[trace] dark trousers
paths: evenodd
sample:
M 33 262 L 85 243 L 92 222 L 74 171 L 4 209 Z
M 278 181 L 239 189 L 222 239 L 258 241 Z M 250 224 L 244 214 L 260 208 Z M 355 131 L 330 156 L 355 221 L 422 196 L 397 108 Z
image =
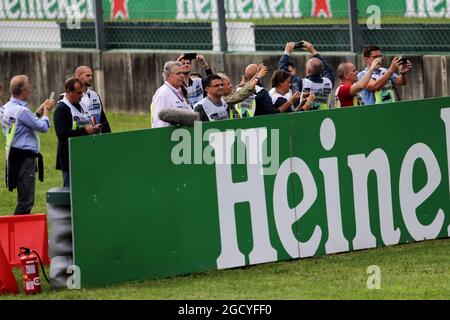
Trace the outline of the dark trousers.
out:
M 19 170 L 17 185 L 17 189 L 18 193 L 17 201 L 18 203 L 16 208 L 14 214 L 17 215 L 29 214 L 34 204 L 35 190 L 36 163 L 35 158 L 26 158 Z
M 70 172 L 68 172 L 62 171 L 63 183 L 63 187 L 70 187 Z

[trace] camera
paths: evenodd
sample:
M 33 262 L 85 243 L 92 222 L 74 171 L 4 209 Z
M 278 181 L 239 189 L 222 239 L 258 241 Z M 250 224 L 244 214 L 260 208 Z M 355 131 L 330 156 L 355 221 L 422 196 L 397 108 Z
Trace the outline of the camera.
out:
M 404 65 L 408 63 L 408 59 L 406 58 L 401 58 L 399 61 L 400 65 Z
M 197 53 L 185 53 L 183 57 L 183 59 L 190 60 L 195 60 L 197 57 Z
M 305 46 L 304 41 L 300 41 L 302 42 L 296 42 L 294 46 L 295 49 L 300 48 L 304 48 Z

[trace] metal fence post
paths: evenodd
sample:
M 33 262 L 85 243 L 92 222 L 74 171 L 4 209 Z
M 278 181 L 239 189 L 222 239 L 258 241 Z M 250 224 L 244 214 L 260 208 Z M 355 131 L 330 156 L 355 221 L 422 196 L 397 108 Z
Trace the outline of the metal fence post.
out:
M 348 0 L 349 17 L 350 23 L 350 37 L 351 51 L 355 53 L 360 52 L 362 48 L 362 45 L 361 30 L 359 26 L 358 19 L 357 0 Z
M 223 53 L 224 52 L 228 51 L 227 34 L 226 25 L 226 16 L 224 0 L 217 0 L 218 20 L 219 35 L 220 43 L 220 49 Z
M 103 13 L 102 0 L 95 0 L 95 24 L 96 44 L 96 48 L 97 50 L 101 50 L 105 49 L 106 46 L 105 41 L 105 30 L 103 18 Z

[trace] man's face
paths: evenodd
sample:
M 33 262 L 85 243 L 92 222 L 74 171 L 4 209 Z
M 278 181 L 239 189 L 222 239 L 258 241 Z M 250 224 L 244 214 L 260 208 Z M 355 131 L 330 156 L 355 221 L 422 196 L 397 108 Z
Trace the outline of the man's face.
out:
M 190 73 L 192 71 L 192 67 L 191 60 L 187 59 L 181 59 L 180 61 L 182 65 L 181 69 L 183 73 Z
M 370 66 L 375 59 L 383 57 L 382 56 L 381 51 L 379 50 L 375 51 L 372 51 L 369 57 L 367 58 L 366 59 L 366 65 L 369 66 Z
M 26 80 L 22 92 L 22 100 L 25 101 L 30 97 L 32 88 L 31 89 L 31 85 L 29 81 L 30 80 Z
M 288 71 L 291 75 L 295 76 L 297 71 L 296 72 L 296 68 L 292 66 L 288 66 Z
M 175 65 L 173 66 L 172 67 L 171 72 L 168 77 L 167 80 L 174 88 L 180 88 L 184 82 L 185 76 L 182 70 L 182 67 L 178 66 L 179 65 Z
M 88 69 L 86 69 L 85 72 L 81 73 L 78 78 L 82 81 L 85 87 L 89 87 L 92 86 L 93 80 L 94 78 L 92 70 Z
M 213 79 L 209 87 L 207 87 L 207 91 L 208 95 L 211 95 L 217 98 L 218 98 L 224 95 L 224 83 L 222 79 L 215 79 L 214 81 Z
M 353 83 L 357 82 L 357 76 L 358 72 L 355 67 L 352 63 L 348 63 L 346 69 L 347 67 L 346 78 L 346 79 Z
M 83 96 L 83 86 L 78 83 L 78 82 L 74 84 L 74 90 L 72 91 L 68 91 L 66 92 L 66 96 L 70 103 L 75 104 L 81 103 L 80 102 Z

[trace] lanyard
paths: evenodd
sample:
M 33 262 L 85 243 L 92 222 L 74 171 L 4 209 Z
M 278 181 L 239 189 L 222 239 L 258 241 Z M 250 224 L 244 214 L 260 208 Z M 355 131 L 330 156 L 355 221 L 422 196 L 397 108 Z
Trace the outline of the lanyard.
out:
M 175 88 L 173 88 L 170 84 L 166 83 L 164 84 L 175 94 L 178 99 L 178 100 L 184 104 L 186 104 L 186 101 L 185 101 L 183 96 L 179 94 L 181 93 L 180 92 L 175 90 Z

